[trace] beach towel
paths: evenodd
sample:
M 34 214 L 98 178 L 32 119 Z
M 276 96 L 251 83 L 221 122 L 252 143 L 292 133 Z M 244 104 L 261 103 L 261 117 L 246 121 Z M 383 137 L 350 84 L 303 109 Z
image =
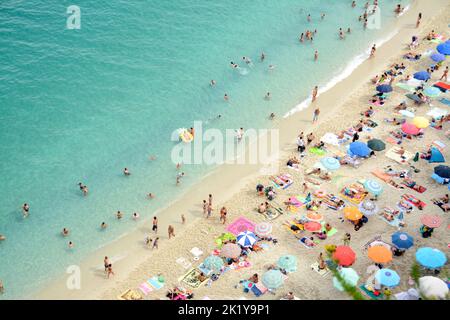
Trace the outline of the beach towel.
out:
M 320 270 L 319 268 L 319 264 L 320 263 L 316 262 L 310 265 L 311 269 L 316 272 L 323 277 L 324 277 L 330 273 L 330 271 L 327 267 L 324 269 Z
M 371 173 L 378 178 L 385 182 L 388 182 L 392 180 L 392 176 L 386 173 L 382 170 L 376 169 L 378 170 L 373 170 Z
M 190 263 L 190 262 L 186 260 L 187 259 L 183 257 L 179 257 L 176 261 L 176 263 L 180 265 L 185 269 L 189 269 L 192 265 L 192 263 Z
M 128 289 L 125 291 L 117 297 L 120 300 L 142 300 L 143 298 L 143 297 L 140 292 L 137 291 L 132 289 Z
M 308 249 L 312 249 L 315 245 L 314 246 L 310 246 L 306 245 L 304 241 L 308 238 L 306 237 L 301 237 L 303 238 L 299 239 L 299 243 L 303 245 L 304 247 Z
M 256 224 L 253 222 L 242 216 L 241 216 L 229 224 L 226 228 L 227 231 L 235 235 L 237 235 L 242 232 L 248 231 L 253 232 Z
M 262 213 L 261 213 L 266 219 L 271 221 L 277 219 L 281 214 L 278 210 L 274 210 L 268 209 L 266 212 Z
M 446 212 L 446 211 L 443 207 L 444 203 L 441 201 L 437 200 L 433 200 L 433 204 L 437 206 L 444 212 Z
M 298 197 L 291 197 L 290 200 L 291 204 L 296 207 L 299 208 L 303 207 L 306 203 L 304 199 L 302 200 L 304 201 L 302 201 L 298 199 L 296 198 Z
M 442 141 L 436 140 L 432 142 L 432 146 L 436 147 L 437 148 L 442 152 L 445 148 L 446 146 Z
M 157 276 L 155 276 L 151 278 L 146 281 L 156 290 L 157 290 L 161 289 L 164 285 L 164 282 L 160 282 Z
M 395 147 L 389 150 L 385 153 L 386 157 L 397 162 L 401 164 L 404 164 L 411 160 L 414 155 L 412 153 L 405 150 L 405 153 L 403 154 L 404 158 L 403 158 L 397 153 L 395 152 L 399 150 L 399 148 Z
M 204 282 L 200 282 L 198 279 L 198 277 L 201 273 L 201 271 L 197 269 L 193 268 L 195 269 L 192 269 L 184 275 L 177 280 L 180 282 L 182 282 L 194 288 L 197 288 L 208 281 L 208 279 L 207 278 Z
M 450 100 L 446 98 L 441 98 L 439 101 L 444 104 L 448 106 L 450 106 Z
M 410 92 L 414 92 L 415 91 L 415 87 L 408 85 L 404 83 L 396 83 L 395 86 L 400 88 L 404 90 L 406 90 Z
M 361 184 L 357 183 L 353 183 L 348 186 L 344 187 L 340 192 L 340 195 L 346 200 L 354 204 L 358 204 L 362 202 L 365 198 L 367 195 L 364 188 Z M 352 196 L 350 196 L 349 191 L 352 190 L 356 193 Z
M 419 193 L 424 193 L 427 189 L 426 187 L 416 184 L 414 186 L 410 186 L 405 183 L 403 183 L 401 184 Z
M 152 290 L 153 291 L 152 287 L 146 282 L 144 282 L 139 285 L 139 289 L 145 296 L 149 294 Z
M 272 176 L 269 178 L 273 185 L 278 189 L 280 189 L 280 188 L 284 190 L 286 189 L 293 184 L 294 181 L 293 180 L 291 175 L 289 174 L 281 174 L 283 175 Z
M 438 82 L 433 85 L 433 86 L 440 89 L 441 91 L 445 93 L 448 90 L 450 90 L 450 84 L 448 84 L 444 82 Z
M 444 185 L 445 183 L 445 179 L 441 177 L 435 173 L 434 172 L 431 176 L 431 178 L 437 182 L 438 183 Z
M 365 284 L 363 284 L 360 286 L 359 287 L 364 294 L 374 300 L 377 300 L 382 299 L 383 295 L 380 291 L 380 294 L 377 296 L 371 291 L 366 288 Z
M 413 195 L 409 194 L 404 194 L 403 196 L 402 194 L 402 199 L 403 199 L 411 204 L 416 207 L 422 206 L 420 207 L 425 208 L 426 204 L 426 203 L 417 198 Z
M 398 227 L 400 226 L 401 222 L 401 220 L 397 218 L 399 217 L 394 216 L 394 219 L 392 221 L 388 221 L 383 215 L 378 215 L 379 218 L 386 223 L 393 227 L 399 228 Z
M 327 152 L 321 149 L 316 147 L 313 147 L 309 149 L 309 152 L 317 155 L 325 155 L 326 153 Z
M 300 224 L 295 221 L 291 221 L 289 222 L 290 226 L 289 226 L 285 224 L 284 225 L 289 231 L 295 235 L 297 235 L 303 232 L 304 230 L 304 225 L 302 224 Z M 294 230 L 290 227 L 292 226 L 296 226 L 299 229 L 295 230 Z
M 252 286 L 251 291 L 258 297 L 268 292 L 268 288 L 265 287 L 262 283 L 263 282 L 260 282 L 256 283 Z
M 333 194 L 327 194 L 322 200 L 327 206 L 329 208 L 336 211 L 342 209 L 344 206 L 345 208 L 345 203 L 342 207 L 342 208 L 338 208 L 338 203 L 343 199 L 341 199 L 337 197 Z
M 394 145 L 398 145 L 401 144 L 402 141 L 401 140 L 391 136 L 388 137 L 384 140 L 389 143 Z

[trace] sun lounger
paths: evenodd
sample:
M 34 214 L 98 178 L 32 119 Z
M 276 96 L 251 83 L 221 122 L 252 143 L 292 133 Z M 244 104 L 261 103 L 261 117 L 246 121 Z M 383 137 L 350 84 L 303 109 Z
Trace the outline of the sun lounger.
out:
M 412 153 L 405 150 L 405 153 L 403 154 L 404 158 L 400 157 L 402 156 L 396 152 L 397 150 L 398 152 L 399 148 L 395 147 L 385 153 L 386 157 L 397 162 L 401 164 L 407 163 L 408 161 L 412 159 L 413 155 Z

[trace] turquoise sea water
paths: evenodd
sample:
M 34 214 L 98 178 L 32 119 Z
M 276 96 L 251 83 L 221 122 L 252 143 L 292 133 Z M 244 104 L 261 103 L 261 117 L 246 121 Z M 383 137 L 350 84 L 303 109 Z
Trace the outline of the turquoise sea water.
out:
M 285 0 L 225 1 L 179 0 L 169 1 L 3 0 L 0 4 L 0 174 L 0 234 L 7 235 L 7 240 L 0 243 L 0 277 L 7 289 L 2 298 L 19 298 L 28 296 L 54 276 L 62 273 L 67 265 L 77 262 L 95 249 L 133 229 L 132 212 L 137 211 L 147 218 L 164 204 L 174 199 L 213 167 L 199 165 L 182 168 L 188 174 L 179 188 L 175 186 L 176 172 L 169 156 L 174 143 L 170 141 L 170 132 L 181 127 L 190 127 L 194 120 L 207 121 L 205 128 L 266 127 L 272 125 L 267 118 L 272 111 L 281 117 L 306 98 L 315 84 L 324 85 L 341 72 L 355 56 L 366 51 L 374 41 L 387 36 L 394 17 L 393 8 L 398 1 L 390 0 L 380 1 L 382 12 L 382 30 L 364 30 L 357 17 L 363 13 L 363 1 L 353 10 L 349 1 L 323 0 Z M 81 30 L 66 30 L 66 8 L 73 3 L 81 8 Z M 242 64 L 243 55 L 252 58 L 254 65 L 245 77 L 229 68 L 230 60 Z M 307 29 L 318 30 L 313 43 L 299 43 L 298 36 Z M 70 251 L 60 233 L 63 227 L 70 228 L 76 248 Z M 81 181 L 89 186 L 90 195 L 84 199 L 76 184 Z M 21 206 L 25 201 L 31 205 L 30 217 L 22 219 Z M 338 27 L 353 29 L 343 42 L 338 37 Z M 113 216 L 119 209 L 127 216 L 119 224 Z M 110 225 L 106 233 L 99 230 L 102 220 Z M 127 166 L 133 174 L 125 179 L 121 172 Z M 151 202 L 145 197 L 149 191 L 158 195 Z M 312 61 L 315 49 L 319 50 L 319 62 Z M 228 104 L 222 100 L 226 91 L 232 99 Z M 267 59 L 262 64 L 258 58 L 263 50 Z M 262 99 L 268 90 L 272 95 L 272 101 Z M 215 89 L 208 86 L 211 79 L 218 81 Z M 308 12 L 313 16 L 311 24 L 305 19 Z M 151 154 L 157 155 L 157 161 L 148 161 Z M 270 63 L 277 67 L 271 72 L 267 71 Z M 327 17 L 320 21 L 322 11 Z M 220 115 L 222 119 L 208 121 Z

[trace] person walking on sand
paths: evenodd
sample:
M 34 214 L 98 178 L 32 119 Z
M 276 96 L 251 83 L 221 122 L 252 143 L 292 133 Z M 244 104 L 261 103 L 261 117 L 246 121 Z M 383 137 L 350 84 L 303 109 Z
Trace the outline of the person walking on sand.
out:
M 109 264 L 107 268 L 107 279 L 109 279 L 111 275 L 114 276 L 115 274 L 112 268 L 112 264 Z
M 108 268 L 109 265 L 111 264 L 109 259 L 108 256 L 105 256 L 104 259 L 104 263 L 105 273 L 107 272 Z
M 168 228 L 168 236 L 170 240 L 172 237 L 175 237 L 174 228 L 172 225 L 169 225 Z
M 152 227 L 152 231 L 156 232 L 155 233 L 155 234 L 157 233 L 158 225 L 158 220 L 156 216 L 153 217 Z
M 318 52 L 319 51 L 315 50 L 314 59 L 316 62 L 318 59 Z
M 443 79 L 446 83 L 448 80 L 448 75 L 449 67 L 447 66 L 442 75 L 440 79 L 441 82 Z
M 312 132 L 308 134 L 307 137 L 307 145 L 309 146 L 315 138 L 315 137 Z
M 317 122 L 318 121 L 319 113 L 320 115 L 320 110 L 321 109 L 317 108 L 314 110 L 313 117 L 313 121 L 312 119 L 313 124 Z
M 376 45 L 375 43 L 371 49 L 370 58 L 371 56 L 371 58 L 375 56 L 376 50 Z
M 207 212 L 208 205 L 206 200 L 203 200 L 203 205 L 202 203 L 203 210 L 203 214 L 206 218 Z
M 152 250 L 156 248 L 157 249 L 158 249 L 159 237 L 156 237 L 154 241 L 152 246 Z
M 312 102 L 314 102 L 316 100 L 318 92 L 318 86 L 315 86 L 312 93 Z
M 213 197 L 212 194 L 209 194 L 208 199 L 208 203 L 211 207 L 213 205 L 212 200 Z
M 422 13 L 420 12 L 418 15 L 417 21 L 416 24 L 416 28 L 419 28 L 421 21 L 422 17 Z
M 211 217 L 213 209 L 211 204 L 208 204 L 207 209 L 207 215 L 206 217 L 207 219 Z
M 346 233 L 343 238 L 343 240 L 344 246 L 348 246 L 350 243 L 351 237 L 350 233 Z
M 181 219 L 183 226 L 185 224 L 186 220 L 185 215 L 183 214 L 181 214 Z
M 220 220 L 224 225 L 226 222 L 227 209 L 224 207 L 222 207 L 220 211 Z

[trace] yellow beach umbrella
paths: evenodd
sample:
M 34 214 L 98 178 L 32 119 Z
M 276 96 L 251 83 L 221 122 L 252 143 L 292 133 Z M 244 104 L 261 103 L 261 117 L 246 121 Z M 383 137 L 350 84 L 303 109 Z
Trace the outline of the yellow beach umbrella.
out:
M 413 119 L 413 123 L 416 127 L 421 129 L 426 128 L 430 125 L 429 120 L 423 117 L 416 117 Z
M 344 210 L 344 214 L 345 218 L 352 221 L 356 221 L 362 218 L 362 214 L 357 207 L 345 207 Z

